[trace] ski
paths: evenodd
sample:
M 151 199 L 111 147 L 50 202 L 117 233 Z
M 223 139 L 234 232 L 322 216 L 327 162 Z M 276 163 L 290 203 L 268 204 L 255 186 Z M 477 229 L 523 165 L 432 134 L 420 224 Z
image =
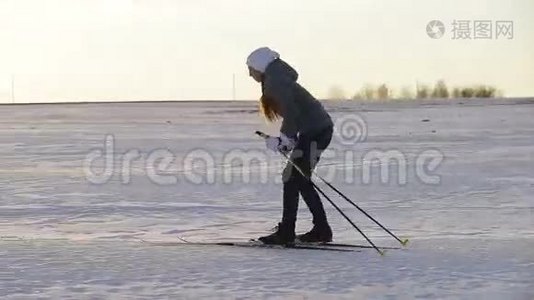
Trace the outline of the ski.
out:
M 333 251 L 344 252 L 354 252 L 354 250 L 348 249 L 341 249 L 329 247 L 322 245 L 295 244 L 287 245 L 277 245 L 265 244 L 259 241 L 251 240 L 252 241 L 242 243 L 238 242 L 219 242 L 215 244 L 220 245 L 234 246 L 243 247 L 249 247 L 272 248 L 277 248 L 284 249 L 282 248 L 295 249 L 321 250 Z
M 313 245 L 328 246 L 332 247 L 349 248 L 358 248 L 369 249 L 373 249 L 373 247 L 369 245 L 365 245 L 349 244 L 337 243 L 330 242 L 326 243 L 303 243 L 301 244 L 309 245 Z M 397 250 L 402 248 L 396 247 L 386 247 L 376 246 L 380 249 L 393 250 Z
M 361 250 L 353 249 L 347 249 L 332 247 L 321 245 L 291 244 L 293 245 L 275 245 L 265 244 L 261 242 L 257 241 L 241 242 L 151 242 L 142 240 L 142 241 L 151 245 L 158 246 L 221 246 L 234 247 L 257 248 L 282 249 L 316 250 L 330 251 L 341 252 L 358 252 Z
M 322 246 L 327 247 L 348 248 L 353 248 L 370 249 L 374 249 L 374 247 L 369 245 L 347 244 L 342 243 L 326 242 L 320 242 L 314 243 L 302 242 L 297 239 L 295 242 L 296 245 L 305 246 Z M 393 250 L 401 249 L 402 248 L 396 247 L 381 247 L 379 246 L 380 249 Z M 258 242 L 260 241 L 253 239 L 252 239 L 249 241 Z

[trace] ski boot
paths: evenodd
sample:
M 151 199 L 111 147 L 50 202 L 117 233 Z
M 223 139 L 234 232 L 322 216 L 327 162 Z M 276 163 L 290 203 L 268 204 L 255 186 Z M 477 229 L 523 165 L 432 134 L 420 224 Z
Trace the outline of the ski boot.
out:
M 332 240 L 332 235 L 333 237 L 332 231 L 329 225 L 327 224 L 323 224 L 325 225 L 314 225 L 314 227 L 308 232 L 304 234 L 298 235 L 297 238 L 300 242 L 307 243 L 324 243 L 331 242 Z
M 265 236 L 259 238 L 259 240 L 265 244 L 281 245 L 285 245 L 289 246 L 294 244 L 295 239 L 295 235 L 294 226 L 290 226 L 282 223 L 279 223 L 277 227 L 275 232 L 269 235 Z

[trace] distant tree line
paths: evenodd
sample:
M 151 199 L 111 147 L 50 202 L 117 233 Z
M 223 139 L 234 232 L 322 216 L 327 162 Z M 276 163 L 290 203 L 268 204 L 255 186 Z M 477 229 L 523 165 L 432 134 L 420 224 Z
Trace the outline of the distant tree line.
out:
M 337 86 L 333 86 L 329 91 L 328 95 L 328 99 L 337 100 L 346 99 L 350 98 L 356 100 L 364 99 L 369 100 L 405 99 L 415 99 L 438 98 L 444 99 L 453 98 L 484 98 L 499 97 L 503 94 L 496 88 L 489 85 L 477 85 L 449 88 L 446 84 L 444 80 L 439 80 L 432 86 L 425 84 L 416 84 L 415 90 L 407 86 L 403 87 L 396 92 L 384 83 L 379 85 L 365 84 L 351 97 L 347 97 L 343 89 Z

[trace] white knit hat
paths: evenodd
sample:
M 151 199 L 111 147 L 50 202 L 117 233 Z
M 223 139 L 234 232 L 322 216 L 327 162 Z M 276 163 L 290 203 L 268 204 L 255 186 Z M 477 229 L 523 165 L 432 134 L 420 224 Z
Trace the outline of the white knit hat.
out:
M 271 62 L 280 57 L 279 53 L 276 52 L 267 47 L 262 47 L 255 50 L 248 56 L 246 64 L 250 67 L 264 74 L 266 68 Z

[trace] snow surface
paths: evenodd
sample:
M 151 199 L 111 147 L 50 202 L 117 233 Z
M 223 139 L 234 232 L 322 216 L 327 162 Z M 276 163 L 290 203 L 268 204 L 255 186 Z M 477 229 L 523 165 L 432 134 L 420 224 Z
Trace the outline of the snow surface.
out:
M 437 298 L 534 299 L 534 101 L 530 99 L 501 100 L 497 99 L 379 103 L 336 102 L 326 104 L 336 121 L 355 114 L 366 120 L 368 135 L 364 142 L 348 146 L 336 137 L 330 149 L 360 157 L 373 150 L 398 150 L 407 158 L 407 183 L 399 186 L 394 166 L 389 183 L 381 183 L 377 175 L 366 185 L 362 180 L 363 159 L 347 164 L 340 155 L 323 158 L 318 169 L 320 174 L 335 170 L 334 184 L 399 236 L 411 238 L 407 249 L 389 251 L 384 258 L 372 250 L 353 253 L 344 253 L 288 249 L 284 250 L 194 246 L 152 246 L 140 241 L 178 241 L 177 236 L 193 241 L 241 241 L 264 234 L 280 219 L 281 187 L 273 178 L 278 178 L 279 168 L 269 165 L 269 182 L 261 182 L 259 164 L 244 171 L 253 179 L 248 184 L 240 180 L 241 166 L 225 162 L 221 156 L 235 149 L 264 151 L 262 141 L 252 134 L 257 129 L 276 134 L 277 125 L 268 125 L 256 114 L 256 104 L 251 102 L 233 102 L 137 103 L 0 106 L 0 299 L 36 299 L 154 298 L 187 299 L 208 298 L 387 299 Z M 117 158 L 112 179 L 104 184 L 90 184 L 83 170 L 83 160 L 91 150 L 103 148 L 105 134 L 114 134 L 116 157 L 134 148 L 145 154 L 158 149 L 166 149 L 174 154 L 177 162 L 165 173 L 177 175 L 177 184 L 158 185 L 147 176 L 148 168 L 140 161 L 132 165 L 130 183 L 123 183 Z M 429 149 L 438 150 L 446 158 L 433 173 L 441 177 L 440 184 L 426 184 L 414 175 L 417 154 Z M 332 193 L 328 193 L 378 245 L 395 246 L 395 242 L 363 216 Z M 363 238 L 325 202 L 337 242 L 365 244 Z M 180 162 L 194 149 L 203 149 L 215 156 L 213 169 L 186 169 Z M 214 171 L 216 182 L 197 184 L 186 180 L 186 174 L 205 175 Z M 310 215 L 301 201 L 298 232 L 310 228 Z M 227 183 L 221 179 L 226 171 L 238 178 Z M 282 162 L 278 156 L 265 151 L 265 156 L 275 162 Z M 353 171 L 354 183 L 347 183 L 343 177 Z

